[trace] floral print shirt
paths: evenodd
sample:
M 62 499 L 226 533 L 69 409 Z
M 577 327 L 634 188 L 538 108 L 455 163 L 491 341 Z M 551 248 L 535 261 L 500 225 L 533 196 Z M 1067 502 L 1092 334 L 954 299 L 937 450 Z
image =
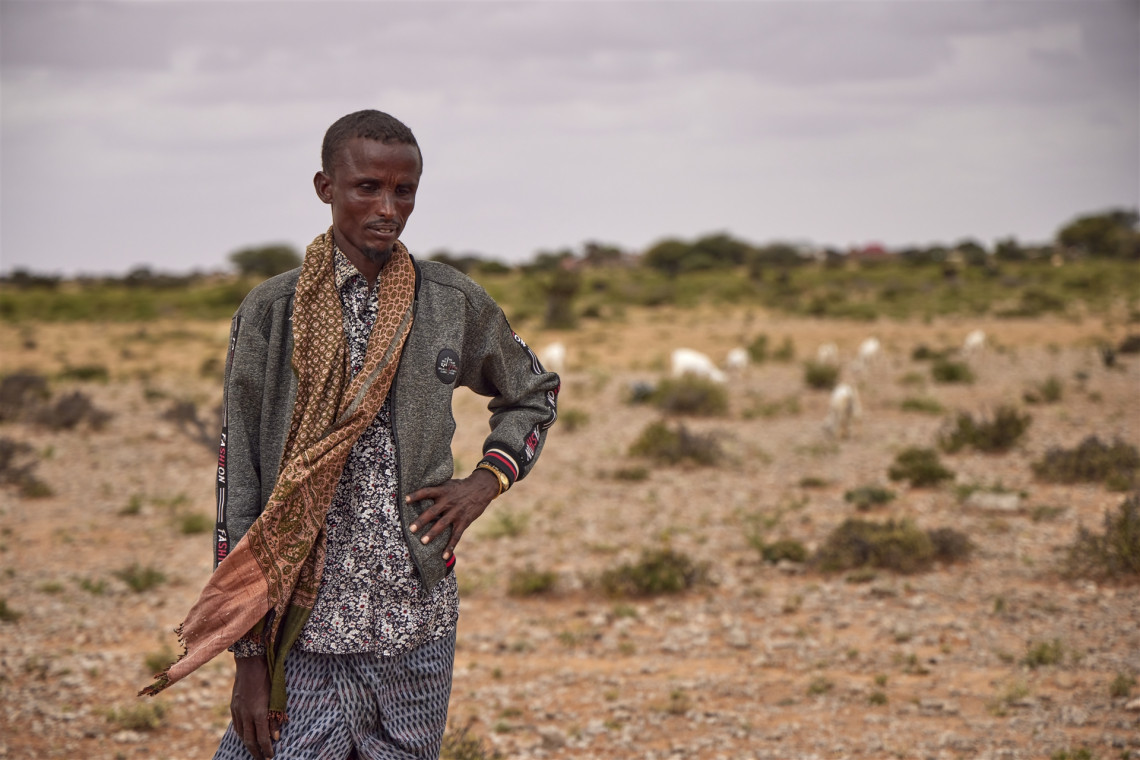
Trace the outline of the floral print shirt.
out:
M 397 509 L 398 473 L 389 396 L 374 421 L 354 444 L 326 517 L 327 549 L 323 575 L 314 610 L 302 630 L 296 646 L 305 651 L 333 654 L 369 652 L 390 658 L 455 631 L 458 617 L 458 592 L 454 573 L 449 574 L 427 595 L 421 595 L 419 581 L 402 530 Z M 351 377 L 362 367 L 370 333 L 379 311 L 376 293 L 342 252 L 334 247 L 335 277 L 343 308 L 343 322 L 348 345 Z M 233 647 L 237 657 L 259 654 L 265 649 L 244 639 Z

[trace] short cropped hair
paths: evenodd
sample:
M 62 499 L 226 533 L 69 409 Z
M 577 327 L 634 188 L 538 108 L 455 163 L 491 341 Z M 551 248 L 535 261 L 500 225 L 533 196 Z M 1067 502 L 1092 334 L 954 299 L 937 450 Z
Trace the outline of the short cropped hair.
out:
M 387 143 L 396 143 L 414 146 L 420 155 L 421 170 L 423 163 L 422 153 L 412 132 L 405 124 L 389 114 L 375 110 L 361 110 L 342 117 L 329 127 L 324 137 L 321 153 L 322 171 L 328 175 L 332 174 L 334 163 L 338 153 L 349 140 L 356 138 L 365 138 Z

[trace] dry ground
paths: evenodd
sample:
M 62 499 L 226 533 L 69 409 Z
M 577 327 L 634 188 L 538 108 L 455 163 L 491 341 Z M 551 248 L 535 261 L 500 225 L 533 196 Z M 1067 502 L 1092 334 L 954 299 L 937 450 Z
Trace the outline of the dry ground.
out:
M 755 312 L 663 311 L 630 313 L 625 322 L 555 335 L 523 330 L 537 347 L 559 337 L 570 346 L 560 408 L 586 415 L 576 431 L 555 425 L 538 469 L 489 510 L 458 547 L 463 598 L 451 718 L 507 758 L 1046 758 L 1086 748 L 1098 758 L 1140 757 L 1140 713 L 1109 693 L 1114 678 L 1140 675 L 1140 593 L 1136 587 L 1064 581 L 1055 574 L 1060 549 L 1124 498 L 1099 486 L 1056 486 L 1035 482 L 1029 466 L 1050 446 L 1073 446 L 1088 434 L 1140 444 L 1140 361 L 1106 370 L 1093 347 L 1096 339 L 1124 337 L 1124 328 L 1091 320 L 850 324 L 771 318 Z M 214 452 L 162 416 L 176 400 L 193 400 L 212 431 L 227 324 L 0 326 L 1 370 L 31 369 L 54 375 L 64 368 L 96 363 L 110 368 L 110 381 L 80 386 L 114 416 L 104 429 L 57 432 L 9 422 L 0 435 L 33 444 L 52 496 L 31 500 L 6 487 L 0 494 L 0 596 L 20 618 L 0 624 L 0 758 L 209 758 L 226 723 L 231 664 L 225 655 L 157 699 L 166 711 L 153 731 L 133 728 L 134 692 L 150 679 L 145 659 L 175 645 L 171 633 L 211 570 L 209 532 L 185 533 L 188 514 L 212 522 Z M 971 561 L 912 576 L 881 573 L 867 583 L 762 562 L 748 538 L 757 525 L 815 548 L 853 510 L 842 494 L 857 485 L 887 484 L 886 469 L 902 447 L 931 445 L 944 416 L 901 412 L 900 400 L 919 394 L 973 413 L 1020 401 L 1024 390 L 1052 374 L 1065 384 L 1061 403 L 1027 407 L 1034 419 L 1025 443 L 1009 454 L 945 456 L 960 485 L 1000 486 L 1025 493 L 1018 511 L 994 512 L 965 506 L 952 489 L 897 489 L 899 497 L 867 518 L 911 517 L 923 528 L 950 526 L 968 534 L 978 547 Z M 718 358 L 763 330 L 774 347 L 789 335 L 803 358 L 824 341 L 836 341 L 846 359 L 868 334 L 880 337 L 886 355 L 858 381 L 866 413 L 848 440 L 831 441 L 822 430 L 827 394 L 805 389 L 799 364 L 765 363 L 729 380 L 732 411 L 727 417 L 687 421 L 694 430 L 721 434 L 728 458 L 718 468 L 654 468 L 643 482 L 614 478 L 615 471 L 640 464 L 627 455 L 628 446 L 659 412 L 624 402 L 629 383 L 660 378 L 670 348 L 686 344 Z M 715 584 L 683 595 L 631 600 L 608 600 L 592 585 L 599 573 L 664 544 L 709 565 Z M 973 385 L 907 385 L 929 370 L 909 357 L 915 345 L 954 346 L 976 325 L 990 335 L 990 349 L 971 362 L 979 378 Z M 456 398 L 458 469 L 474 465 L 485 426 L 483 401 L 464 393 Z M 556 594 L 528 599 L 507 595 L 511 575 L 527 567 L 559 574 Z M 136 594 L 115 573 L 132 565 L 162 569 L 167 581 Z M 1057 641 L 1061 663 L 1032 669 L 1023 663 L 1032 645 Z M 797 398 L 800 411 L 755 416 L 760 403 Z

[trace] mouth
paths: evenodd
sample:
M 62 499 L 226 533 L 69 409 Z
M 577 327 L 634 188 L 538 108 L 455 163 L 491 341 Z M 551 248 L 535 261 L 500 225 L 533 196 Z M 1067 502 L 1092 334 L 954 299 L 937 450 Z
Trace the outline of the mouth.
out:
M 392 222 L 385 222 L 383 223 L 371 224 L 366 227 L 371 232 L 384 236 L 398 234 L 399 230 L 399 224 Z

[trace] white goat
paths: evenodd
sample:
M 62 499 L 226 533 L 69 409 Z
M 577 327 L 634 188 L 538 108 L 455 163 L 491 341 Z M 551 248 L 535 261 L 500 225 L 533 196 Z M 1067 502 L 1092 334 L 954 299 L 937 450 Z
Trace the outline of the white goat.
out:
M 558 373 L 563 372 L 565 368 L 566 348 L 564 344 L 560 342 L 556 342 L 548 345 L 540 352 L 540 360 L 544 368 L 550 371 Z
M 864 340 L 860 345 L 855 359 L 853 363 L 853 368 L 859 372 L 864 372 L 870 369 L 876 362 L 881 353 L 881 346 L 880 341 L 876 338 L 872 337 Z
M 725 374 L 720 370 L 716 366 L 708 356 L 700 352 L 686 348 L 678 348 L 673 351 L 671 357 L 672 377 L 681 377 L 687 374 L 721 383 L 725 382 L 726 378 Z
M 862 415 L 862 410 L 859 396 L 855 388 L 850 385 L 844 383 L 836 386 L 830 397 L 828 413 L 825 423 L 825 430 L 831 435 L 846 438 L 849 434 L 852 421 Z
M 975 329 L 968 334 L 965 339 L 963 344 L 962 351 L 963 355 L 969 356 L 982 351 L 986 345 L 986 335 L 984 331 L 980 329 Z
M 816 355 L 816 362 L 823 364 L 838 364 L 839 358 L 839 354 L 837 344 L 828 342 L 820 345 L 817 350 Z
M 732 371 L 741 371 L 747 368 L 750 362 L 750 358 L 748 352 L 745 348 L 738 347 L 730 350 L 727 355 L 724 365 L 727 370 Z

